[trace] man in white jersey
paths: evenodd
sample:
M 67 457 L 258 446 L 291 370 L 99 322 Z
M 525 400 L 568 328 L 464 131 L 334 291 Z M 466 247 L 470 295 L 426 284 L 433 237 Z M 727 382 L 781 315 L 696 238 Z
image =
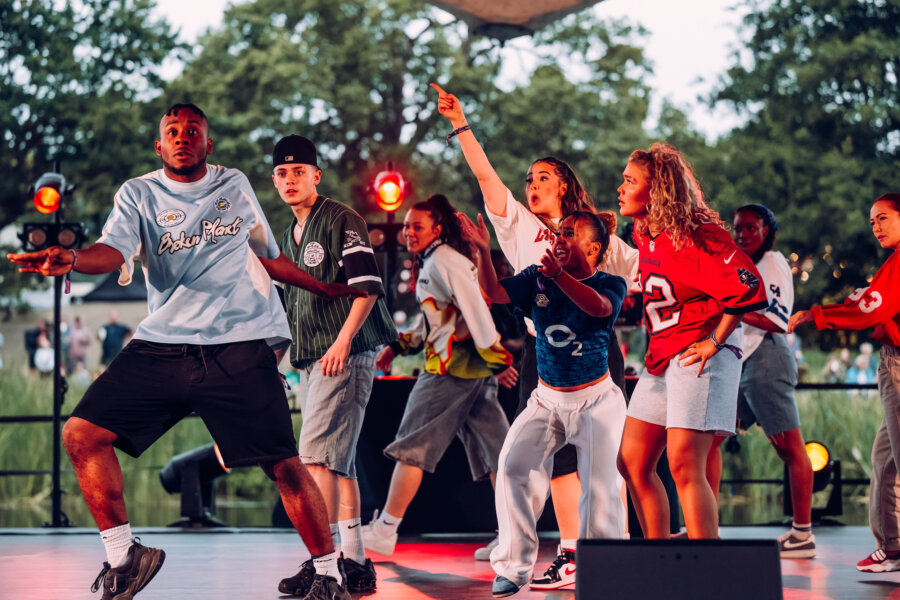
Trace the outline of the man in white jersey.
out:
M 117 192 L 114 205 L 99 241 L 80 251 L 55 246 L 39 252 L 7 256 L 24 271 L 59 277 L 73 270 L 91 275 L 121 269 L 120 284 L 130 283 L 134 256 L 142 262 L 148 289 L 149 316 L 140 323 L 131 341 L 86 392 L 63 429 L 63 439 L 87 504 L 99 528 L 109 558 L 91 590 L 103 589 L 103 600 L 131 598 L 151 580 L 164 562 L 165 552 L 133 541 L 123 498 L 122 474 L 114 447 L 136 457 L 181 419 L 194 411 L 201 416 L 218 445 L 226 466 L 259 464 L 279 488 L 287 513 L 314 559 L 316 578 L 307 599 L 350 599 L 330 536 L 326 507 L 317 486 L 298 457 L 287 401 L 271 349 L 291 342 L 286 317 L 269 276 L 328 295 L 356 293 L 347 286 L 321 284 L 282 255 L 246 177 L 240 171 L 206 164 L 213 147 L 205 115 L 196 105 L 175 104 L 161 119 L 156 149 L 164 168 L 126 182 Z

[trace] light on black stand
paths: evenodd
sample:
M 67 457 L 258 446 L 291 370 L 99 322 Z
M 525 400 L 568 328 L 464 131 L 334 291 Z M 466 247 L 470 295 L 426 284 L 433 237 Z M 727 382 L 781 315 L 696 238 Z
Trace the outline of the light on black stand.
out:
M 822 523 L 824 517 L 842 515 L 842 484 L 841 465 L 840 461 L 831 457 L 828 449 L 822 442 L 810 441 L 804 446 L 811 463 L 813 472 L 813 493 L 824 490 L 828 485 L 832 485 L 826 505 L 818 508 L 812 507 L 812 523 Z M 785 486 L 784 499 L 784 514 L 791 517 L 793 513 L 788 470 L 785 466 L 784 477 Z
M 32 222 L 23 224 L 23 230 L 19 235 L 27 252 L 42 250 L 53 245 L 60 245 L 67 249 L 79 248 L 84 241 L 84 229 L 80 223 L 68 223 L 63 220 L 63 207 L 65 199 L 74 190 L 74 186 L 68 185 L 60 170 L 58 161 L 53 172 L 44 173 L 32 187 L 34 206 L 39 213 L 46 215 L 54 214 L 53 222 Z M 54 356 L 53 379 L 53 454 L 51 499 L 52 503 L 52 521 L 46 525 L 54 527 L 70 526 L 69 520 L 61 509 L 61 430 L 62 424 L 61 409 L 68 386 L 61 369 L 61 306 L 64 275 L 54 277 L 54 321 L 53 334 Z
M 183 519 L 169 525 L 175 527 L 199 528 L 206 527 L 221 527 L 227 525 L 214 518 L 215 510 L 215 501 L 214 480 L 230 471 L 225 465 L 218 448 L 214 442 L 175 456 L 160 472 L 160 480 L 163 487 L 170 494 L 181 493 L 181 515 Z
M 389 162 L 387 170 L 379 172 L 376 176 L 373 185 L 375 193 L 376 204 L 386 213 L 387 223 L 368 223 L 370 240 L 373 251 L 385 251 L 385 268 L 382 275 L 384 288 L 386 294 L 385 301 L 389 310 L 393 310 L 393 287 L 390 283 L 396 268 L 397 251 L 405 248 L 405 237 L 402 231 L 402 223 L 394 223 L 394 215 L 403 203 L 407 189 L 407 182 L 401 173 L 393 169 L 393 164 Z

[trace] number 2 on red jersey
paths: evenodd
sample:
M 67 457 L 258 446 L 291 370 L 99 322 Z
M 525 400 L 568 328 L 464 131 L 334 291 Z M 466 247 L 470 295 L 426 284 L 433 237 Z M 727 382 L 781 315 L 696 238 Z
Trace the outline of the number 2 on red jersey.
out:
M 652 334 L 677 326 L 681 319 L 682 311 L 673 308 L 679 304 L 673 292 L 672 285 L 664 276 L 654 274 L 649 276 L 643 283 L 643 291 L 645 299 L 645 312 L 648 322 L 648 328 Z

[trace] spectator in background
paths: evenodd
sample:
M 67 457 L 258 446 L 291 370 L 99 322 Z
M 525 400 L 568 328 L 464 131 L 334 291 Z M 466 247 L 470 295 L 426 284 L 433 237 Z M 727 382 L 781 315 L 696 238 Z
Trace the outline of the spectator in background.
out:
M 80 316 L 75 316 L 73 325 L 70 330 L 69 339 L 68 350 L 65 354 L 67 372 L 71 374 L 75 371 L 77 363 L 86 363 L 87 348 L 91 343 L 92 336 L 90 329 L 84 324 Z
M 131 327 L 118 323 L 118 313 L 114 308 L 109 315 L 109 322 L 98 330 L 97 336 L 102 345 L 102 351 L 101 362 L 104 366 L 108 366 L 116 355 L 120 352 L 124 345 L 125 341 L 132 333 Z
M 37 348 L 34 353 L 34 364 L 36 369 L 43 378 L 49 376 L 53 373 L 54 365 L 54 350 L 50 341 L 50 338 L 47 331 L 41 331 L 38 336 L 37 341 Z
M 36 373 L 38 370 L 35 363 L 35 354 L 39 346 L 38 341 L 42 333 L 49 338 L 50 334 L 50 324 L 44 320 L 39 320 L 35 328 L 27 330 L 24 335 L 24 340 L 26 352 L 28 356 L 28 368 L 31 373 Z
M 868 342 L 864 342 L 859 346 L 860 354 L 865 356 L 868 360 L 868 366 L 873 372 L 877 371 L 879 360 L 874 354 L 874 346 Z
M 845 348 L 837 353 L 832 352 L 828 356 L 821 372 L 822 377 L 824 382 L 829 383 L 843 383 L 846 379 L 848 369 L 849 355 L 849 351 Z
M 861 354 L 856 357 L 852 366 L 846 371 L 845 383 L 852 384 L 870 384 L 876 382 L 875 370 L 871 367 L 870 360 L 870 355 Z M 859 390 L 851 390 L 850 394 L 854 396 L 859 394 Z

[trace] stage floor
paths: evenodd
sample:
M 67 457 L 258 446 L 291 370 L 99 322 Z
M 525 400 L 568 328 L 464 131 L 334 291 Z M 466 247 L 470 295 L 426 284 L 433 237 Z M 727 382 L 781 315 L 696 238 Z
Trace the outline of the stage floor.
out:
M 294 533 L 285 530 L 229 529 L 189 532 L 167 529 L 139 529 L 136 533 L 143 543 L 165 549 L 168 558 L 158 575 L 139 596 L 139 600 L 205 599 L 232 600 L 283 598 L 277 590 L 278 580 L 295 573 L 300 562 L 309 556 Z M 0 529 L 0 597 L 4 600 L 31 600 L 96 598 L 89 590 L 104 558 L 101 542 L 93 530 Z M 473 561 L 473 551 L 491 536 L 479 535 L 466 538 L 437 536 L 402 538 L 393 557 L 372 554 L 378 576 L 378 590 L 365 598 L 400 600 L 461 600 L 490 597 L 490 583 L 494 577 L 489 563 Z M 823 527 L 815 529 L 819 556 L 812 560 L 781 560 L 784 600 L 839 600 L 900 599 L 900 572 L 873 574 L 856 572 L 854 564 L 874 549 L 871 533 L 865 527 Z M 778 527 L 724 527 L 721 533 L 725 539 L 775 538 L 785 531 Z M 574 597 L 574 591 L 536 592 L 524 589 L 513 598 L 524 600 L 568 600 Z M 543 538 L 538 565 L 542 570 L 553 557 L 556 541 Z M 717 590 L 713 596 L 700 593 L 696 597 L 728 597 L 728 590 Z M 748 579 L 760 575 L 748 572 Z

